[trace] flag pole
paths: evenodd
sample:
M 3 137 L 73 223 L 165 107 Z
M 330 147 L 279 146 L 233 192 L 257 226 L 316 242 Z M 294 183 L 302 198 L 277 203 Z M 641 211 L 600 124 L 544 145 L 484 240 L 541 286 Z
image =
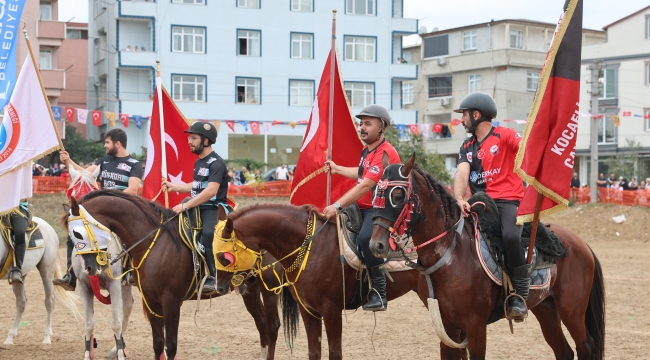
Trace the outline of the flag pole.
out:
M 162 180 L 165 181 L 167 180 L 166 151 L 165 133 L 164 124 L 164 120 L 162 92 L 162 86 L 160 70 L 160 62 L 158 59 L 156 62 L 156 86 L 158 101 L 158 107 L 160 123 L 161 149 L 161 166 Z M 169 204 L 168 190 L 165 187 L 164 193 L 165 203 L 165 207 L 168 208 Z
M 61 139 L 61 136 L 57 127 L 47 95 L 46 91 L 44 87 L 40 72 L 32 49 L 31 43 L 27 34 L 27 30 L 25 28 L 26 25 L 24 21 L 22 21 L 24 25 L 23 26 L 23 31 L 27 46 L 29 54 L 31 58 L 33 64 L 36 71 L 37 76 L 47 107 L 51 122 L 56 134 L 59 146 L 61 151 L 65 151 L 65 149 Z
M 538 192 L 533 220 L 530 238 L 527 255 L 526 261 L 526 265 L 532 264 L 533 251 L 536 239 L 536 234 L 538 226 L 539 220 L 539 216 L 541 208 L 543 197 L 542 193 Z
M 330 55 L 330 85 L 329 102 L 328 125 L 328 143 L 327 160 L 332 160 L 333 125 L 334 97 L 335 62 L 336 58 L 335 42 L 336 38 L 336 17 L 337 9 L 332 10 L 333 15 L 332 24 L 332 37 Z M 328 207 L 331 203 L 331 172 L 327 172 L 327 179 L 326 204 Z

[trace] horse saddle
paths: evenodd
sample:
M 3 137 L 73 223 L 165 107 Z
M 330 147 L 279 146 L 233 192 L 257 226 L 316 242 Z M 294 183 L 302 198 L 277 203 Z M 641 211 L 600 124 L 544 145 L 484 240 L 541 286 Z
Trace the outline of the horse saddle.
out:
M 182 213 L 180 222 L 181 236 L 186 245 L 200 253 L 202 257 L 205 257 L 205 251 L 204 240 L 202 237 L 202 226 L 200 214 L 200 210 L 198 207 L 194 207 L 185 211 Z M 220 206 L 224 206 L 226 215 L 234 210 L 228 205 L 218 205 Z M 190 197 L 183 199 L 182 203 L 185 203 L 191 199 Z M 214 239 L 210 239 L 210 241 L 214 241 Z
M 14 210 L 14 212 L 27 219 L 26 236 L 25 241 L 27 245 L 26 250 L 30 250 L 42 248 L 46 245 L 40 229 L 37 223 L 33 221 L 31 213 L 23 208 L 19 210 Z M 4 216 L 0 217 L 0 231 L 5 242 L 12 248 L 14 247 L 14 233 L 10 221 L 9 214 Z

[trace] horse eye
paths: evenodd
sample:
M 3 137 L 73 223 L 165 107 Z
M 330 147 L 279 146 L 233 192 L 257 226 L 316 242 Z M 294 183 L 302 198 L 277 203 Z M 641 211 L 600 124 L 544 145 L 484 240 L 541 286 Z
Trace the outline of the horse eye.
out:
M 73 230 L 73 233 L 74 237 L 80 240 L 83 240 L 83 236 L 79 233 L 78 232 Z

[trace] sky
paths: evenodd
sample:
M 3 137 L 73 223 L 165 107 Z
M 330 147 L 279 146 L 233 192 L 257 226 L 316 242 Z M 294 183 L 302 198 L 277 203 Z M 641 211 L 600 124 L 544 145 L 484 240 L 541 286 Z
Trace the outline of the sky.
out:
M 420 26 L 425 26 L 429 32 L 436 26 L 440 30 L 479 23 L 488 22 L 492 19 L 496 20 L 509 19 L 526 19 L 552 23 L 556 23 L 562 11 L 564 0 L 404 0 L 404 17 L 418 19 Z M 611 23 L 635 12 L 649 5 L 648 0 L 584 0 L 584 28 L 599 29 Z M 59 20 L 68 21 L 74 17 L 73 22 L 88 22 L 88 1 L 80 0 L 59 0 Z M 289 1 L 287 0 L 264 0 L 268 1 Z M 410 39 L 412 41 L 418 40 L 416 36 Z M 315 0 L 333 2 L 334 0 Z M 343 0 L 336 0 L 342 4 Z

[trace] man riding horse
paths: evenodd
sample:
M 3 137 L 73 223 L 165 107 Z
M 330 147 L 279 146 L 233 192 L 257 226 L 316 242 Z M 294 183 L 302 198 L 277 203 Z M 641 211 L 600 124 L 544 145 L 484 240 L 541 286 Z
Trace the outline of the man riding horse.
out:
M 98 180 L 102 189 L 117 189 L 133 195 L 137 194 L 143 174 L 142 164 L 136 159 L 132 157 L 126 149 L 127 143 L 127 134 L 121 129 L 112 129 L 105 134 L 105 140 L 104 147 L 106 150 L 106 155 L 98 160 L 92 165 L 86 169 L 81 167 L 71 160 L 69 154 L 65 151 L 61 151 L 60 156 L 61 161 L 68 164 L 78 170 L 84 170 L 92 173 L 99 165 L 100 171 Z M 67 245 L 67 263 L 68 271 L 62 279 L 54 279 L 52 283 L 63 287 L 69 291 L 74 291 L 76 287 L 76 277 L 72 267 L 72 253 L 74 244 L 68 236 Z M 127 273 L 124 280 L 129 284 L 134 285 L 131 274 Z
M 199 156 L 195 163 L 192 183 L 182 184 L 175 184 L 163 180 L 163 187 L 170 191 L 191 193 L 191 200 L 177 205 L 172 209 L 177 213 L 199 206 L 202 229 L 202 236 L 209 273 L 203 287 L 202 293 L 207 294 L 216 292 L 215 278 L 216 274 L 215 261 L 213 254 L 213 243 L 215 227 L 218 220 L 218 206 L 227 206 L 227 195 L 230 178 L 224 160 L 212 150 L 211 145 L 215 144 L 218 134 L 216 128 L 210 123 L 196 121 L 184 132 L 189 133 L 188 141 L 191 151 Z
M 30 216 L 28 209 L 28 203 L 25 199 L 20 202 L 18 209 L 12 210 L 10 213 L 0 216 L 0 227 L 4 228 L 5 227 L 11 228 L 13 235 L 13 241 L 14 257 L 15 261 L 10 270 L 8 276 L 9 284 L 22 284 L 23 282 L 22 266 L 26 249 L 26 231 Z M 2 241 L 1 236 L 0 241 Z
M 522 226 L 516 224 L 516 216 L 519 204 L 524 194 L 523 181 L 513 172 L 515 159 L 522 136 L 512 129 L 498 126 L 494 127 L 491 122 L 497 115 L 497 107 L 494 99 L 488 94 L 477 92 L 465 97 L 455 112 L 462 113 L 462 122 L 467 132 L 474 135 L 465 140 L 460 149 L 458 165 L 454 181 L 454 196 L 466 217 L 470 211 L 470 204 L 463 198 L 469 182 L 472 194 L 481 191 L 485 192 L 494 199 L 499 211 L 503 241 L 505 245 L 507 272 L 511 278 L 515 292 L 523 298 L 513 296 L 508 299 L 507 318 L 523 319 L 528 312 L 524 301 L 528 296 L 530 284 L 530 265 L 525 265 L 524 253 L 520 241 Z
M 391 118 L 386 108 L 380 105 L 373 104 L 364 108 L 356 117 L 360 119 L 359 132 L 362 140 L 366 145 L 362 150 L 360 162 L 358 167 L 344 167 L 336 164 L 330 160 L 325 162 L 326 170 L 332 174 L 338 174 L 353 179 L 357 179 L 357 185 L 334 203 L 324 208 L 324 213 L 329 219 L 345 207 L 356 202 L 360 209 L 363 220 L 361 228 L 357 239 L 368 271 L 373 290 L 369 294 L 367 303 L 363 306 L 363 310 L 376 311 L 383 311 L 387 309 L 386 292 L 386 279 L 384 271 L 384 259 L 375 257 L 369 248 L 373 227 L 372 191 L 381 179 L 383 172 L 382 158 L 384 153 L 388 155 L 390 163 L 400 163 L 399 155 L 393 146 L 384 139 L 384 132 L 390 125 Z

